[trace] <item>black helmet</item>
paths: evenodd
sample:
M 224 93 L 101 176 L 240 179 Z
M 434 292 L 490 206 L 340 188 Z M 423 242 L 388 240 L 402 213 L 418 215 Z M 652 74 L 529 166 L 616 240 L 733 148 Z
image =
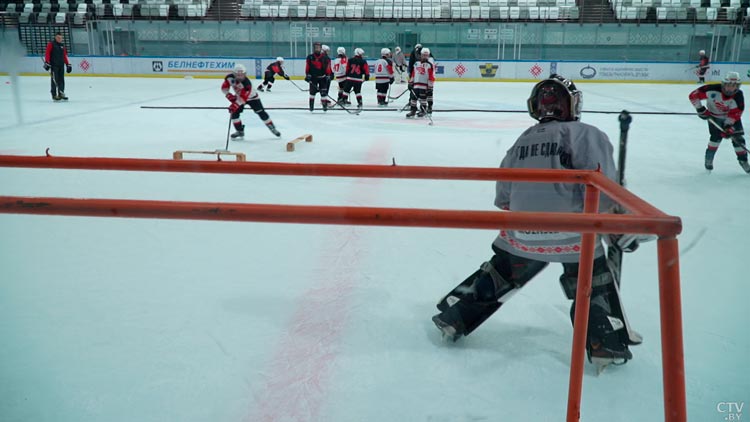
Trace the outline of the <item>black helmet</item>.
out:
M 549 78 L 541 81 L 535 85 L 527 102 L 529 114 L 535 119 L 541 122 L 550 120 L 571 121 L 576 121 L 580 119 L 582 103 L 582 92 L 578 91 L 574 83 L 570 80 L 556 74 L 552 74 Z

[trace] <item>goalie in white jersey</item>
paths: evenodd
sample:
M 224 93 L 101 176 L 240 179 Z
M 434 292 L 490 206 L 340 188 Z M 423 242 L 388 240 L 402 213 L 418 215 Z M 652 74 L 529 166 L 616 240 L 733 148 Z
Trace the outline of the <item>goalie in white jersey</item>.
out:
M 570 233 L 502 229 L 492 245 L 495 255 L 439 302 L 438 308 L 441 312 L 432 319 L 447 339 L 455 340 L 472 332 L 551 262 L 561 263 L 563 267 L 560 282 L 567 297 L 572 300 L 571 320 L 575 318 L 574 312 L 581 242 L 580 233 Z M 556 75 L 535 84 L 528 102 L 529 115 L 540 122 L 524 131 L 502 160 L 501 168 L 599 170 L 614 181 L 616 174 L 612 145 L 601 129 L 579 122 L 582 95 L 572 82 Z M 608 266 L 601 240 L 597 239 L 593 273 L 587 344 L 589 359 L 598 363 L 624 363 L 633 357 L 628 346 L 640 341 L 632 340 L 613 276 Z M 583 209 L 584 186 L 579 184 L 562 184 L 499 181 L 496 185 L 495 205 L 502 210 L 515 211 L 580 213 Z M 603 195 L 600 203 L 603 212 L 612 211 L 613 202 Z M 623 250 L 634 250 L 635 246 L 629 243 Z

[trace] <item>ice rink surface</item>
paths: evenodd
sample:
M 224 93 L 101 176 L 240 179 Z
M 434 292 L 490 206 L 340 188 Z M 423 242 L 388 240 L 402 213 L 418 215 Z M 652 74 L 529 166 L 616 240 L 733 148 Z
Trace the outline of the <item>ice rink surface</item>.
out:
M 557 281 L 562 267 L 552 264 L 479 329 L 457 344 L 444 344 L 430 320 L 438 299 L 491 256 L 492 231 L 0 215 L 0 421 L 187 421 L 370 422 L 561 421 L 565 416 L 572 332 L 567 302 Z M 750 402 L 750 384 L 747 243 L 750 238 L 750 177 L 741 170 L 727 141 L 718 151 L 712 175 L 702 165 L 708 134 L 706 123 L 690 115 L 635 115 L 629 135 L 627 188 L 664 211 L 682 218 L 684 230 L 680 240 L 688 413 L 691 421 L 724 421 L 719 402 Z M 67 78 L 68 103 L 52 103 L 46 77 L 24 77 L 15 83 L 0 76 L 0 154 L 65 156 L 170 158 L 174 150 L 215 150 L 225 146 L 228 116 L 226 110 L 153 110 L 141 106 L 227 106 L 217 79 Z M 408 95 L 394 102 L 390 110 L 351 115 L 341 111 L 273 110 L 307 105 L 307 94 L 281 79 L 262 100 L 283 137 L 275 138 L 252 112 L 245 111 L 246 137 L 229 145 L 252 161 L 495 167 L 520 133 L 535 122 L 525 113 L 434 112 L 434 127 L 397 113 Z M 21 169 L 0 168 L 2 195 L 493 210 L 494 183 L 469 182 Z M 656 248 L 653 242 L 625 256 L 622 291 L 631 324 L 645 336 L 644 344 L 632 348 L 634 359 L 597 377 L 588 363 L 584 381 L 582 421 L 663 421 Z M 694 85 L 580 83 L 586 110 L 692 112 L 687 96 Z M 437 83 L 435 109 L 524 110 L 532 83 Z M 584 113 L 583 121 L 600 127 L 615 143 L 620 135 L 616 114 Z M 285 142 L 308 132 L 315 140 L 286 153 Z M 364 83 L 365 108 L 376 108 L 374 83 Z M 20 107 L 14 101 L 13 88 L 21 94 Z M 392 95 L 400 93 L 406 85 L 394 85 Z

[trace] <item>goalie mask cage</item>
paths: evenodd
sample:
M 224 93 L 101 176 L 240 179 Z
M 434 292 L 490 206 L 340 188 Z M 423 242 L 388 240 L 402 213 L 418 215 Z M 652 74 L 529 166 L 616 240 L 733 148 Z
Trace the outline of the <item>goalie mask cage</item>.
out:
M 475 168 L 380 165 L 322 164 L 293 164 L 281 163 L 107 158 L 47 157 L 18 156 L 0 156 L 0 167 L 51 168 L 66 169 L 176 172 L 304 176 L 315 176 L 495 181 L 499 180 L 550 183 L 576 183 L 585 185 L 585 200 L 583 213 L 510 212 L 362 207 L 189 202 L 107 199 L 85 199 L 0 196 L 0 213 L 102 217 L 146 218 L 287 223 L 488 229 L 531 229 L 536 230 L 578 232 L 582 235 L 576 303 L 574 328 L 566 421 L 579 421 L 585 354 L 585 347 L 596 233 L 623 233 L 654 234 L 658 236 L 657 244 L 664 403 L 664 419 L 669 422 L 683 422 L 687 420 L 686 406 L 678 242 L 676 237 L 681 231 L 681 220 L 657 209 L 597 171 Z M 606 194 L 631 214 L 598 214 L 600 193 Z

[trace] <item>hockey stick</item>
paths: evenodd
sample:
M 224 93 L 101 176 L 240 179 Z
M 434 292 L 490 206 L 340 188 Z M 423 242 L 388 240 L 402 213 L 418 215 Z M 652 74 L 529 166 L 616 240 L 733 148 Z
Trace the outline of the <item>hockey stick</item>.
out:
M 726 137 L 731 137 L 731 135 L 727 135 L 723 127 L 717 122 L 713 116 L 712 116 L 707 119 L 708 122 L 718 129 L 724 134 L 728 136 Z M 750 152 L 750 150 L 744 145 L 735 142 L 733 138 L 731 141 L 734 146 L 738 146 L 747 152 Z M 733 133 L 733 135 L 735 134 L 740 135 L 744 134 L 744 131 L 738 131 Z
M 299 90 L 303 92 L 307 92 L 309 90 L 306 90 L 297 85 L 291 78 L 290 79 L 286 79 L 290 82 Z
M 231 114 L 230 113 L 227 131 L 226 140 L 225 151 L 228 151 L 228 147 L 229 143 L 232 120 Z
M 620 300 L 619 287 L 621 283 L 623 250 L 615 242 L 607 248 L 607 263 L 615 281 L 614 286 L 616 291 L 617 299 L 629 339 L 631 345 L 641 344 L 643 340 L 641 335 L 633 330 L 630 326 Z M 623 110 L 618 117 L 620 125 L 620 138 L 618 152 L 617 181 L 621 186 L 625 187 L 625 169 L 627 145 L 627 136 L 632 119 L 629 111 Z
M 396 100 L 400 98 L 402 95 L 408 91 L 410 90 L 408 88 L 403 91 L 403 92 L 398 95 L 394 97 L 389 94 L 391 93 L 389 93 L 388 97 L 389 100 Z M 390 89 L 389 87 L 389 91 L 390 92 Z
M 328 95 L 327 97 L 334 105 L 335 106 L 337 105 L 348 113 L 350 114 L 359 115 L 361 111 L 361 109 L 357 111 L 352 111 L 338 102 Z

